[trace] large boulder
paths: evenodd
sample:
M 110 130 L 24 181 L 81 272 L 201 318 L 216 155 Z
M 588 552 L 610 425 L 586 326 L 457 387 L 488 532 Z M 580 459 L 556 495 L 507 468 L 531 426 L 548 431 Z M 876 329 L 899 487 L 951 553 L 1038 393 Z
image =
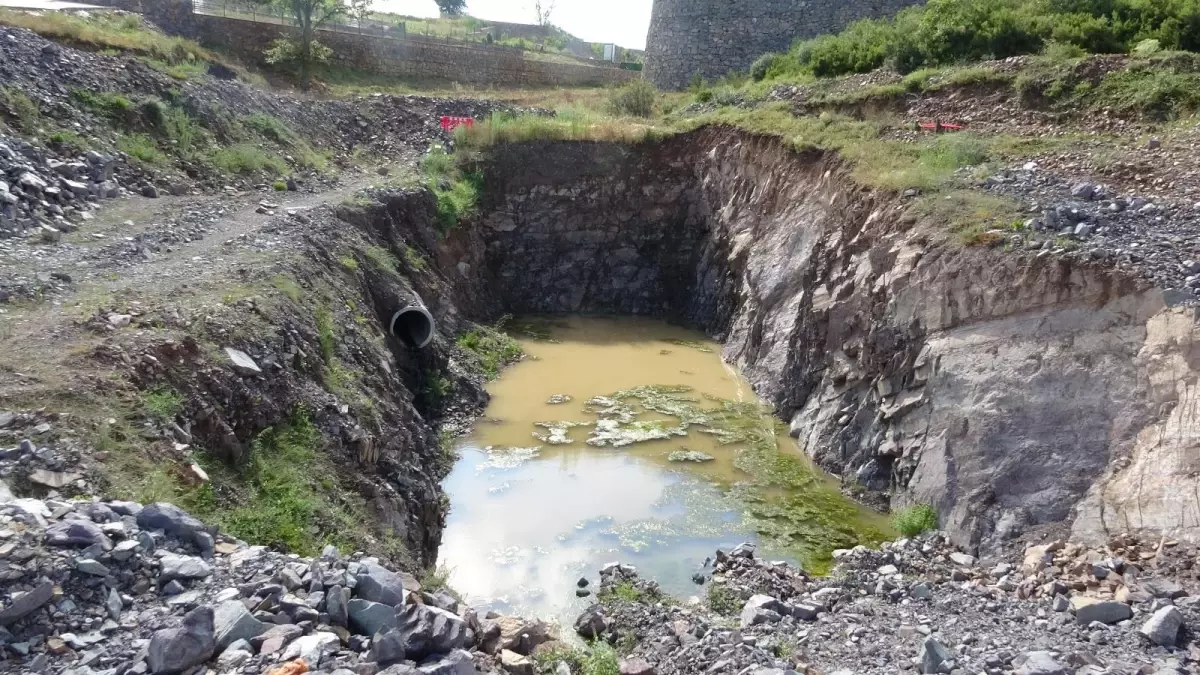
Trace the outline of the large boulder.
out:
M 1035 651 L 1027 654 L 1023 663 L 1016 671 L 1016 675 L 1067 675 L 1067 668 L 1058 661 L 1054 653 L 1047 651 Z
M 513 616 L 502 616 L 492 620 L 499 629 L 498 642 L 495 649 L 504 650 L 509 650 L 521 655 L 530 655 L 536 647 L 553 639 L 550 627 L 539 619 L 528 620 Z
M 392 606 L 404 604 L 405 600 L 405 589 L 401 576 L 381 566 L 374 564 L 365 564 L 357 577 L 354 592 L 355 597 Z
M 923 642 L 919 657 L 919 672 L 924 674 L 949 673 L 953 669 L 954 663 L 953 653 L 936 639 L 928 636 Z
M 1081 625 L 1088 625 L 1095 621 L 1107 624 L 1114 624 L 1132 617 L 1132 609 L 1128 604 L 1112 601 L 1076 603 L 1076 620 Z
M 337 626 L 346 626 L 348 622 L 348 604 L 350 595 L 349 590 L 340 585 L 335 585 L 329 588 L 326 598 L 326 610 L 329 616 L 330 623 Z
M 403 634 L 394 629 L 381 634 L 376 635 L 372 641 L 370 653 L 370 659 L 385 667 L 406 659 L 408 644 Z
M 1156 611 L 1145 623 L 1141 628 L 1139 632 L 1156 645 L 1174 647 L 1178 639 L 1179 630 L 1184 624 L 1184 618 L 1181 612 L 1174 606 L 1165 606 Z
M 287 661 L 298 658 L 302 659 L 307 664 L 309 672 L 319 670 L 319 665 L 324 656 L 337 650 L 340 646 L 340 640 L 336 634 L 329 632 L 318 632 L 295 639 L 285 650 L 280 660 Z
M 764 594 L 757 594 L 749 598 L 743 607 L 740 617 L 741 628 L 745 628 L 764 623 L 772 623 L 780 620 L 782 614 L 791 612 L 778 599 Z
M 83 547 L 98 544 L 106 551 L 113 549 L 112 542 L 97 525 L 89 520 L 66 520 L 55 523 L 46 528 L 44 534 L 46 543 L 55 546 L 76 546 Z
M 45 604 L 54 596 L 54 585 L 50 580 L 45 580 L 35 586 L 30 590 L 14 597 L 9 604 L 0 610 L 0 626 L 11 624 L 36 610 Z
M 161 567 L 159 580 L 161 584 L 176 579 L 194 579 L 205 578 L 211 575 L 212 571 L 210 565 L 200 558 L 192 556 L 169 554 L 163 556 L 160 560 Z
M 398 623 L 396 613 L 392 606 L 381 603 L 368 601 L 360 598 L 354 598 L 347 603 L 347 609 L 349 626 L 358 634 L 372 636 L 381 630 L 389 630 L 397 627 Z
M 214 630 L 214 613 L 211 607 L 198 607 L 185 615 L 182 624 L 177 627 L 158 630 L 152 635 L 147 652 L 147 663 L 151 673 L 158 675 L 180 672 L 205 662 L 212 656 L 216 649 L 216 640 Z
M 466 621 L 443 609 L 414 604 L 405 606 L 396 616 L 398 623 L 397 628 L 407 643 L 408 659 L 419 660 L 431 654 L 445 653 L 464 646 L 468 640 Z
M 168 503 L 156 503 L 145 506 L 137 515 L 136 520 L 139 527 L 146 530 L 161 530 L 169 536 L 186 541 L 192 541 L 197 533 L 207 531 L 203 523 L 178 507 Z
M 474 675 L 478 672 L 470 653 L 461 649 L 457 649 L 442 657 L 435 657 L 427 659 L 419 664 L 418 669 L 423 675 Z
M 597 604 L 590 607 L 577 617 L 574 626 L 575 631 L 579 636 L 589 640 L 593 639 L 597 639 L 608 632 L 608 623 L 601 606 Z
M 240 600 L 230 600 L 217 605 L 214 611 L 214 630 L 216 638 L 216 647 L 218 651 L 223 651 L 231 644 L 239 640 L 249 640 L 267 631 L 268 626 L 254 617 Z

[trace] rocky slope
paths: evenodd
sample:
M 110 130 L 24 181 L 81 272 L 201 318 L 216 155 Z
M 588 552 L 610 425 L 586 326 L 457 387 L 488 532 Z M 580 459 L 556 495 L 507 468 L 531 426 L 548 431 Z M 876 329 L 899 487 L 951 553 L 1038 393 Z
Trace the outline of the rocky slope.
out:
M 1175 542 L 1141 542 L 1121 536 L 1096 549 L 1054 540 L 1029 547 L 1022 556 L 981 561 L 950 546 L 941 535 L 932 534 L 886 544 L 878 551 L 861 548 L 839 551 L 837 568 L 829 578 L 811 578 L 788 564 L 757 559 L 750 544 L 717 553 L 709 574 L 708 602 L 691 601 L 682 605 L 660 595 L 653 582 L 638 578 L 634 567 L 614 564 L 601 571 L 601 601 L 580 616 L 574 628 L 584 637 L 600 636 L 618 644 L 635 645 L 622 661 L 621 671 L 670 675 L 694 673 L 835 673 L 841 675 L 906 672 L 1040 675 L 1196 672 L 1200 657 L 1192 630 L 1200 616 L 1194 576 L 1195 550 Z
M 0 612 L 0 667 L 7 672 L 149 674 L 189 672 L 264 672 L 284 663 L 289 672 L 388 673 L 392 675 L 464 675 L 476 672 L 476 660 L 486 671 L 501 655 L 515 661 L 552 638 L 543 623 L 495 615 L 482 618 L 444 589 L 423 590 L 415 578 L 359 553 L 346 558 L 330 545 L 314 559 L 278 554 L 217 533 L 174 505 L 124 502 L 42 500 L 25 498 L 0 503 L 0 578 L 4 582 L 6 602 Z

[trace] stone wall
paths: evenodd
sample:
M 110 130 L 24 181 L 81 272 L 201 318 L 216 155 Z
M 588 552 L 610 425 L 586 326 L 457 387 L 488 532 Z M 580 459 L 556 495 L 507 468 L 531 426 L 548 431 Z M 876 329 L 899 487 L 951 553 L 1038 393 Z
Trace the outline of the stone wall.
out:
M 418 81 L 438 81 L 501 87 L 601 86 L 624 83 L 638 75 L 615 67 L 543 60 L 527 57 L 523 52 L 509 48 L 494 48 L 412 36 L 401 39 L 337 31 L 321 30 L 319 40 L 334 50 L 334 63 L 345 67 Z M 206 45 L 219 46 L 250 62 L 261 62 L 263 53 L 271 41 L 285 35 L 289 28 L 269 23 L 192 13 L 191 3 L 177 0 L 99 0 L 100 4 L 143 13 L 146 18 L 166 32 L 195 39 Z
M 746 71 L 756 58 L 767 52 L 786 50 L 795 40 L 838 31 L 856 20 L 891 15 L 908 6 L 921 4 L 924 0 L 655 0 L 647 42 L 646 77 L 657 86 L 666 89 L 684 88 L 696 74 L 710 80 L 734 71 Z

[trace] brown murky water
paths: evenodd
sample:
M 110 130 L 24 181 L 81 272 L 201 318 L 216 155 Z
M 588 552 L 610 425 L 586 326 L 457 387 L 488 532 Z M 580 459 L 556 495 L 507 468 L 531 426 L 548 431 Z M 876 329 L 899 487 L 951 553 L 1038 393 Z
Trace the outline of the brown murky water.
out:
M 694 332 L 647 319 L 571 317 L 548 323 L 550 340 L 523 340 L 528 357 L 488 386 L 493 399 L 474 434 L 458 444 L 461 457 L 445 485 L 452 505 L 438 560 L 451 570 L 451 584 L 477 606 L 569 622 L 590 600 L 576 596 L 576 582 L 582 575 L 594 580 L 599 566 L 614 560 L 633 564 L 669 591 L 681 596 L 704 594 L 691 580 L 715 549 L 755 540 L 771 557 L 790 558 L 789 547 L 761 539 L 744 513 L 745 499 L 735 496 L 749 476 L 736 462 L 746 447 L 702 422 L 725 401 L 756 404 L 754 394 L 737 372 L 720 361 L 719 346 Z M 772 418 L 762 414 L 736 419 L 757 429 L 779 453 L 800 456 L 792 440 L 776 435 Z M 815 488 L 826 499 L 841 500 L 822 483 Z M 605 398 L 619 391 L 631 396 Z M 656 386 L 651 394 L 637 387 Z

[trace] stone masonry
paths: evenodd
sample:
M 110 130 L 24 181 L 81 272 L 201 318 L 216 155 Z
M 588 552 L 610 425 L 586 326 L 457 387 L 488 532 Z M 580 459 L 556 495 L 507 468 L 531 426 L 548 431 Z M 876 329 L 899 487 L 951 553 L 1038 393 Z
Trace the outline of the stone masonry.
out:
M 796 40 L 837 31 L 859 19 L 889 16 L 908 6 L 920 4 L 920 0 L 655 0 L 648 37 L 646 64 L 646 75 L 653 84 L 664 89 L 682 89 L 697 75 L 710 80 L 734 71 L 746 71 L 756 58 L 767 52 L 786 50 Z

